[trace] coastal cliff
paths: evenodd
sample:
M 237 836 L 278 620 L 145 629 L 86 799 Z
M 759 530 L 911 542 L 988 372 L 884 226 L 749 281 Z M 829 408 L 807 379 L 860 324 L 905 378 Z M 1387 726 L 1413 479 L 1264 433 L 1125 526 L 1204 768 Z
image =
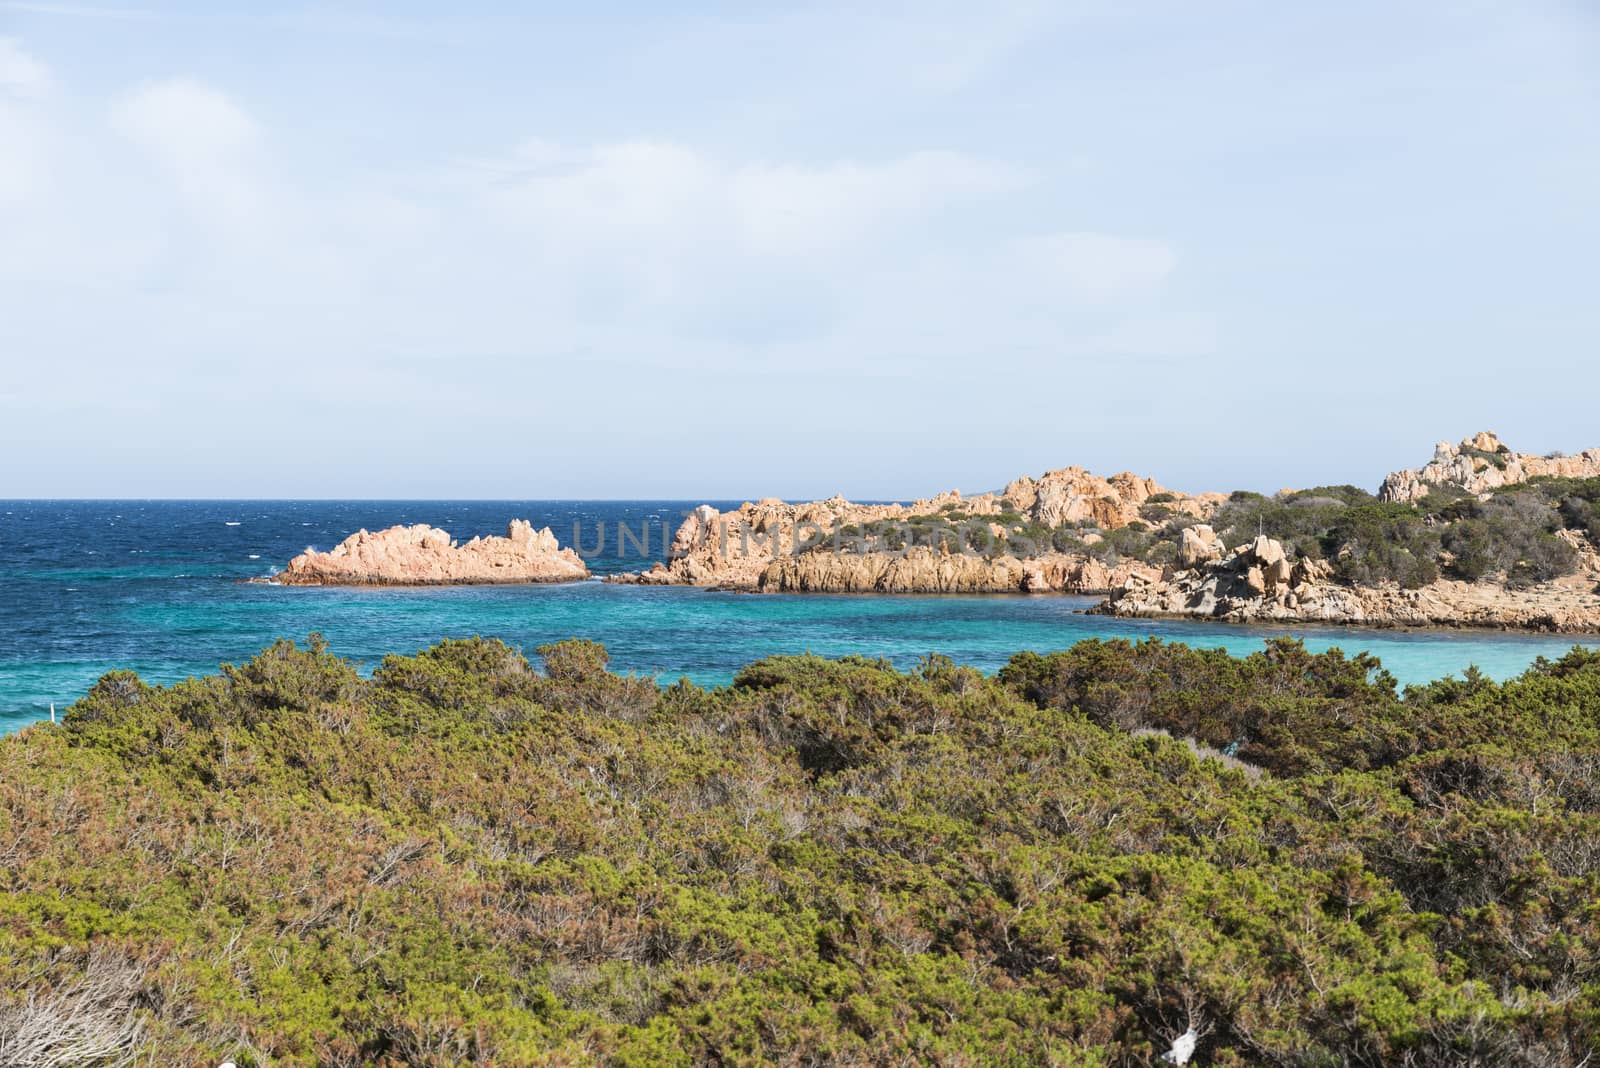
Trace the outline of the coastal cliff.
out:
M 1107 564 L 1084 551 L 1060 550 L 1055 542 L 1091 547 L 1103 538 L 1103 532 L 1145 525 L 1141 515 L 1154 505 L 1165 515 L 1206 518 L 1227 498 L 1222 494 L 1189 495 L 1167 490 L 1153 480 L 1125 472 L 1104 479 L 1076 466 L 1012 480 L 1003 490 L 965 497 L 955 490 L 907 504 L 862 504 L 839 497 L 797 504 L 768 497 L 725 513 L 706 505 L 697 508 L 676 531 L 667 561 L 643 572 L 612 577 L 609 581 L 654 585 L 692 585 L 751 591 L 864 592 L 1048 592 L 1103 593 L 1137 574 L 1159 574 L 1159 569 L 1134 560 Z M 882 551 L 884 541 L 892 542 L 894 551 Z
M 920 546 L 901 555 L 882 553 L 854 554 L 810 552 L 770 562 L 760 575 L 756 588 L 762 592 L 897 593 L 1004 593 L 1027 592 L 1103 593 L 1138 578 L 1149 580 L 1159 575 L 1159 569 L 1131 560 L 1111 567 L 1096 559 L 1072 554 L 1050 554 L 1024 560 L 1008 555 L 993 558 L 947 553 Z
M 535 530 L 527 520 L 512 519 L 505 537 L 477 537 L 458 545 L 446 531 L 423 524 L 396 526 L 378 532 L 358 531 L 328 553 L 308 550 L 293 558 L 273 580 L 282 585 L 414 586 L 561 582 L 587 578 L 590 572 L 576 552 L 561 546 L 549 528 Z

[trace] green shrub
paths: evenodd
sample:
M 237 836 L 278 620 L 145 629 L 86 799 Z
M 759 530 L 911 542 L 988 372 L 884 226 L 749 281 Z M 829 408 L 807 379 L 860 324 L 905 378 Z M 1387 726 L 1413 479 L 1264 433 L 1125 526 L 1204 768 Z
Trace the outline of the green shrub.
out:
M 1401 504 L 1369 504 L 1346 509 L 1321 537 L 1323 554 L 1334 561 L 1336 573 L 1345 583 L 1371 585 L 1387 581 L 1396 582 L 1406 588 L 1416 588 L 1439 578 L 1437 558 L 1441 546 L 1438 534 L 1426 525 L 1413 507 Z
M 281 643 L 218 675 L 155 688 L 124 671 L 105 676 L 64 718 L 0 740 L 0 1057 L 71 1019 L 117 1037 L 117 1052 L 142 1064 L 336 1065 L 575 1064 L 1151 1064 L 1190 1023 L 1203 1026 L 1198 1064 L 1568 1064 L 1589 1055 L 1600 1020 L 1600 717 L 1600 652 L 1575 651 L 1501 685 L 1476 672 L 1401 692 L 1376 661 L 1276 640 L 1247 658 L 1159 642 L 1087 642 L 1056 654 L 1018 653 L 994 679 L 933 654 L 907 673 L 872 658 L 772 657 L 715 691 L 611 674 L 603 646 L 578 640 L 543 647 L 544 675 L 506 644 L 476 637 L 385 660 L 368 681 L 320 648 Z
M 1481 460 L 1490 466 L 1500 470 L 1505 470 L 1508 465 L 1507 455 L 1510 449 L 1502 445 L 1499 450 L 1490 451 L 1463 445 L 1460 450 L 1461 455 L 1471 458 Z
M 580 639 L 571 639 L 562 642 L 542 645 L 536 651 L 543 659 L 547 676 L 553 680 L 586 680 L 604 677 L 609 660 L 609 653 L 601 643 Z

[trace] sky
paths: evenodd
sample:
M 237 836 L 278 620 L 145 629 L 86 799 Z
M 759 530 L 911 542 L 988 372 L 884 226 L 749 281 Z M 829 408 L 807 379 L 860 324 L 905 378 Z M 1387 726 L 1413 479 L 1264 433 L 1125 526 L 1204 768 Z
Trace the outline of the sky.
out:
M 1490 428 L 1524 452 L 1600 447 L 1600 13 L 1584 0 L 1271 2 L 891 3 L 285 4 L 0 0 L 0 497 L 704 498 L 844 495 L 883 499 L 996 488 L 1015 476 L 1078 463 L 1100 474 L 1132 469 L 1183 491 L 1354 483 L 1374 490 L 1386 471 L 1425 463 L 1435 442 Z

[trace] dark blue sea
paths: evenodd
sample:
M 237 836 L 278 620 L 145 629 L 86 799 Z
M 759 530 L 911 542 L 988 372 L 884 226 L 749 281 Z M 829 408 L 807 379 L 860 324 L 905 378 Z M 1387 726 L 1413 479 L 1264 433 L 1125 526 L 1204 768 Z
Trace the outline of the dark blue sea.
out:
M 461 539 L 504 532 L 509 518 L 527 518 L 571 544 L 577 522 L 591 569 L 600 575 L 643 567 L 663 556 L 672 531 L 696 501 L 0 501 L 0 733 L 67 707 L 106 671 L 129 667 L 151 682 L 167 683 L 248 658 L 277 637 L 323 632 L 334 651 L 370 669 L 388 652 L 410 653 L 446 637 L 493 635 L 527 651 L 547 641 L 581 635 L 607 644 L 614 668 L 720 685 L 752 659 L 777 653 L 868 654 L 906 665 L 933 651 L 992 672 L 1014 651 L 1060 649 L 1088 637 L 1162 637 L 1239 652 L 1258 650 L 1268 637 L 1292 633 L 1314 649 L 1370 650 L 1403 682 L 1424 681 L 1476 665 L 1496 678 L 1517 674 L 1539 655 L 1557 656 L 1574 644 L 1570 638 L 1463 632 L 1408 632 L 1115 620 L 1082 614 L 1092 599 L 1062 596 L 909 596 L 737 595 L 690 589 L 607 585 L 597 580 L 568 585 L 387 589 L 288 588 L 247 582 L 270 574 L 307 546 L 328 549 L 356 530 L 426 521 Z M 630 534 L 619 552 L 618 527 L 624 523 Z

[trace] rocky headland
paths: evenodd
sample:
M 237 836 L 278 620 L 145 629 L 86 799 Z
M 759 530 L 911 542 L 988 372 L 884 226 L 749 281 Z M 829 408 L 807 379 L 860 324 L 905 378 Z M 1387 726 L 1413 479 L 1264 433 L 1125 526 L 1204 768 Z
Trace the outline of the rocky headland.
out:
M 358 531 L 327 553 L 309 549 L 290 560 L 283 571 L 269 580 L 283 585 L 410 586 L 535 583 L 572 581 L 587 578 L 590 572 L 581 558 L 571 548 L 562 548 L 549 528 L 537 529 L 525 520 L 511 520 L 505 537 L 475 537 L 464 544 L 457 544 L 446 531 L 423 524 L 396 526 L 378 532 Z
M 1392 627 L 1480 627 L 1568 633 L 1600 632 L 1600 556 L 1570 533 L 1565 538 L 1583 557 L 1577 571 L 1529 586 L 1512 586 L 1501 577 L 1473 582 L 1444 578 L 1410 589 L 1392 581 L 1358 586 L 1334 580 L 1335 566 L 1327 560 L 1292 557 L 1281 542 L 1263 535 L 1230 551 L 1223 548 L 1209 527 L 1200 527 L 1192 540 L 1186 530 L 1182 570 L 1167 569 L 1158 580 L 1136 574 L 1091 612 L 1127 618 L 1191 618 L 1246 623 L 1321 623 Z
M 1001 592 L 1105 593 L 1136 576 L 1155 577 L 1161 569 L 1133 559 L 1108 564 L 1087 554 L 1056 551 L 1040 537 L 1067 528 L 1084 530 L 1083 539 L 1092 544 L 1107 532 L 1141 522 L 1141 511 L 1153 501 L 1170 513 L 1204 519 L 1227 497 L 1222 494 L 1190 495 L 1167 490 L 1153 480 L 1126 472 L 1104 479 L 1076 466 L 1010 481 L 1001 491 L 965 496 L 954 490 L 907 504 L 862 504 L 839 497 L 796 504 L 768 497 L 725 513 L 706 505 L 695 510 L 676 531 L 667 561 L 643 572 L 612 577 L 609 581 L 654 585 L 690 585 L 758 592 L 996 593 Z M 956 531 L 985 541 L 985 552 L 962 552 L 936 537 Z M 888 527 L 902 532 L 911 541 L 891 551 L 873 551 Z M 1018 553 L 1005 550 L 1026 543 L 1033 551 Z
M 1157 581 L 1136 575 L 1093 611 L 1124 617 L 1204 618 L 1240 622 L 1333 623 L 1378 626 L 1467 626 L 1573 633 L 1600 632 L 1600 522 L 1597 517 L 1595 479 L 1600 478 L 1600 448 L 1573 455 L 1516 453 L 1489 430 L 1455 443 L 1439 442 L 1428 465 L 1390 474 L 1379 487 L 1379 503 L 1417 505 L 1420 526 L 1444 531 L 1438 556 L 1444 572 L 1431 581 L 1409 584 L 1393 581 L 1354 582 L 1337 578 L 1338 565 L 1357 549 L 1354 540 L 1335 546 L 1332 559 L 1298 555 L 1273 538 L 1261 536 L 1229 549 L 1208 525 L 1183 530 L 1176 560 Z M 1542 554 L 1547 566 L 1531 569 L 1527 558 Z M 1497 559 L 1495 564 L 1464 567 L 1476 558 Z M 1564 567 L 1547 564 L 1551 555 L 1565 561 Z M 1482 571 L 1469 581 L 1462 571 Z
M 1375 498 L 1382 505 L 1411 505 L 1415 510 L 1414 525 L 1425 533 L 1438 531 L 1436 561 L 1441 566 L 1428 581 L 1352 581 L 1339 572 L 1355 553 L 1372 551 L 1374 535 L 1348 533 L 1354 525 L 1336 526 L 1325 538 L 1332 555 L 1313 558 L 1263 534 L 1230 547 L 1209 525 L 1195 525 L 1181 531 L 1176 558 L 1157 580 L 1135 575 L 1092 611 L 1115 616 L 1212 619 L 1236 622 L 1360 624 L 1370 626 L 1464 626 L 1576 633 L 1600 632 L 1600 530 L 1595 504 L 1600 474 L 1600 448 L 1573 455 L 1516 453 L 1489 430 L 1455 443 L 1439 442 L 1428 465 L 1389 474 Z M 1409 556 L 1417 544 L 1395 533 L 1389 548 Z M 1410 518 L 1404 509 L 1377 517 L 1398 527 Z
M 936 593 L 1058 592 L 1107 595 L 1095 611 L 1109 615 L 1279 623 L 1346 623 L 1373 626 L 1475 626 L 1578 633 L 1600 631 L 1600 448 L 1569 456 L 1519 454 L 1488 430 L 1454 444 L 1440 443 L 1428 465 L 1389 474 L 1376 495 L 1348 486 L 1282 491 L 1272 497 L 1248 493 L 1183 495 L 1130 472 L 1103 479 L 1075 466 L 1014 480 L 999 491 L 966 497 L 955 490 L 908 504 L 860 504 L 840 498 L 800 503 L 765 498 L 726 512 L 702 505 L 678 528 L 665 563 L 610 581 L 701 586 L 755 592 Z M 897 530 L 901 540 L 885 552 L 881 538 Z

